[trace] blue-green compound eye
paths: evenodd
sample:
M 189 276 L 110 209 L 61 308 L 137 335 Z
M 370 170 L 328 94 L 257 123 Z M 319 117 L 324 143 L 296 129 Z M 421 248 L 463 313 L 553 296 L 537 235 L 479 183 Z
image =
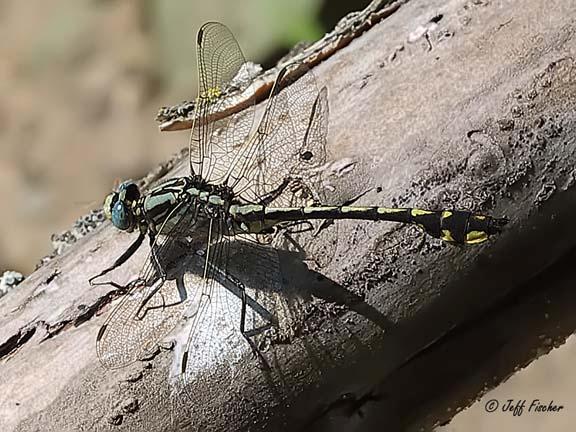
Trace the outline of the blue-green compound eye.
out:
M 104 202 L 103 207 L 104 214 L 107 219 L 111 220 L 114 226 L 119 229 L 131 231 L 135 226 L 135 217 L 132 211 L 132 206 L 140 197 L 140 192 L 136 184 L 131 181 L 126 181 L 119 186 L 118 191 L 112 193 L 107 196 Z
M 128 211 L 127 211 L 125 206 L 123 202 L 119 201 L 114 204 L 111 210 L 111 220 L 115 227 L 121 230 L 125 230 L 129 229 L 132 225 L 132 214 Z
M 117 193 L 120 201 L 130 202 L 138 200 L 140 197 L 140 192 L 136 184 L 133 181 L 129 180 L 122 183 L 119 187 Z

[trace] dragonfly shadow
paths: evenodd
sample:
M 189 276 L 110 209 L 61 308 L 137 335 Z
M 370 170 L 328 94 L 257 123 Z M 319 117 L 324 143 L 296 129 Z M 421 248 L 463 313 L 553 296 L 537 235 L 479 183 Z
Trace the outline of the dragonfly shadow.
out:
M 379 310 L 367 303 L 363 297 L 351 291 L 328 277 L 317 271 L 311 269 L 303 262 L 303 258 L 300 254 L 292 252 L 280 250 L 278 252 L 281 263 L 283 278 L 283 284 L 291 286 L 293 290 L 297 291 L 301 296 L 309 300 L 313 298 L 320 299 L 325 302 L 325 308 L 327 312 L 333 315 L 335 311 L 333 306 L 343 306 L 343 309 L 352 311 L 362 316 L 384 331 L 392 327 L 393 323 L 382 314 Z
M 227 318 L 239 332 L 240 316 L 236 316 L 240 311 L 239 303 L 245 298 L 247 311 L 257 317 L 264 330 L 269 327 L 261 323 L 287 325 L 278 321 L 290 318 L 291 335 L 298 335 L 306 327 L 315 327 L 311 322 L 322 316 L 326 319 L 336 320 L 347 311 L 352 311 L 368 320 L 376 326 L 385 331 L 393 326 L 386 316 L 365 301 L 363 297 L 351 291 L 317 271 L 311 269 L 305 264 L 302 253 L 273 248 L 269 246 L 238 240 L 229 243 L 229 256 L 220 262 L 222 268 L 212 273 L 217 283 L 227 291 L 226 298 L 228 303 L 235 298 L 238 304 L 234 306 L 228 305 L 221 313 L 231 312 Z M 203 281 L 202 277 L 205 265 L 205 256 L 194 249 L 194 245 L 189 244 L 184 241 L 176 241 L 172 251 L 165 258 L 164 264 L 169 278 L 175 279 L 182 301 L 199 297 Z M 247 333 L 258 334 L 253 328 L 248 328 Z
M 350 350 L 368 350 L 361 337 L 357 337 L 348 325 L 347 318 L 356 314 L 384 332 L 393 326 L 392 322 L 383 314 L 365 301 L 363 297 L 353 292 L 319 272 L 307 267 L 302 253 L 271 248 L 267 246 L 240 242 L 229 247 L 233 261 L 228 268 L 239 279 L 246 282 L 249 295 L 248 308 L 261 317 L 267 317 L 273 321 L 284 318 L 277 326 L 254 336 L 258 348 L 262 350 L 258 370 L 252 361 L 238 364 L 237 371 L 238 388 L 246 388 L 241 383 L 255 375 L 264 381 L 265 387 L 280 402 L 291 396 L 300 383 L 294 372 L 294 366 L 307 376 L 322 381 L 328 370 L 337 370 L 343 358 L 342 347 L 345 343 Z M 273 274 L 262 270 L 264 256 L 277 259 L 278 271 Z M 241 294 L 233 284 L 227 283 L 223 287 L 240 299 Z M 273 301 L 273 297 L 282 297 L 284 302 Z M 297 357 L 299 367 L 293 361 Z M 290 317 L 297 317 L 291 322 Z
M 305 263 L 305 258 L 301 251 L 290 251 L 242 241 L 231 242 L 229 270 L 236 278 L 244 282 L 249 293 L 248 306 L 262 316 L 275 320 L 266 314 L 276 315 L 275 307 L 279 308 L 279 301 L 273 302 L 266 300 L 274 295 L 281 298 L 287 303 L 286 308 L 310 309 L 311 305 L 320 308 L 327 315 L 336 316 L 339 309 L 343 313 L 347 310 L 355 312 L 383 330 L 389 329 L 393 325 L 382 313 L 365 301 L 363 297 L 349 290 L 321 273 L 310 268 Z M 241 293 L 232 283 L 219 281 L 227 289 L 240 298 Z M 296 326 L 307 323 L 292 323 Z M 310 315 L 309 311 L 304 315 Z
M 227 257 L 216 262 L 220 264 L 218 271 L 211 273 L 216 284 L 208 283 L 203 278 L 206 262 L 206 253 L 198 253 L 192 244 L 180 239 L 169 261 L 177 264 L 171 275 L 183 281 L 187 295 L 187 314 L 191 319 L 190 334 L 182 359 L 182 385 L 189 398 L 196 401 L 207 396 L 198 391 L 221 381 L 239 386 L 250 376 L 258 375 L 268 383 L 267 387 L 281 399 L 291 387 L 290 368 L 288 351 L 297 352 L 300 359 L 319 375 L 330 365 L 336 365 L 341 357 L 334 344 L 326 343 L 325 332 L 342 337 L 360 348 L 363 344 L 350 331 L 346 331 L 343 316 L 351 310 L 385 331 L 392 325 L 381 312 L 365 302 L 363 298 L 307 266 L 302 259 L 302 254 L 255 243 L 238 240 L 229 242 Z M 249 346 L 256 356 L 249 357 Z M 257 368 L 254 362 L 258 358 Z

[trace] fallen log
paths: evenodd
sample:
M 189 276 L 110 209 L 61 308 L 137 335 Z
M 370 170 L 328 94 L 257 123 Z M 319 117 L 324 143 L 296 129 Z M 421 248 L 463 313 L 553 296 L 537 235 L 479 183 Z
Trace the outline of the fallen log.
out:
M 209 383 L 195 389 L 192 401 L 177 390 L 179 350 L 158 349 L 150 357 L 121 370 L 106 371 L 98 362 L 94 343 L 98 330 L 121 295 L 111 287 L 89 287 L 88 278 L 103 269 L 124 251 L 133 238 L 104 224 L 38 270 L 0 300 L 0 423 L 3 430 L 332 430 L 430 429 L 434 424 L 447 421 L 460 408 L 574 332 L 571 262 L 574 245 L 572 209 L 575 203 L 576 74 L 574 60 L 574 7 L 570 2 L 533 0 L 518 4 L 504 1 L 427 1 L 392 2 L 393 11 L 327 56 L 313 69 L 319 80 L 329 88 L 330 118 L 328 145 L 334 164 L 334 185 L 343 201 L 361 195 L 356 204 L 470 208 L 511 218 L 507 231 L 482 246 L 461 248 L 442 245 L 410 228 L 354 221 L 339 223 L 337 236 L 318 237 L 318 243 L 337 241 L 335 258 L 315 273 L 288 258 L 282 271 L 288 283 L 299 283 L 321 307 L 309 317 L 308 329 L 288 344 L 272 347 L 275 361 L 271 371 L 263 369 L 247 349 L 241 361 L 212 371 Z M 139 271 L 146 253 L 141 251 L 112 276 L 123 284 Z M 185 172 L 186 160 L 167 173 L 168 177 Z M 168 340 L 186 331 L 185 319 Z M 222 340 L 222 351 L 235 349 Z

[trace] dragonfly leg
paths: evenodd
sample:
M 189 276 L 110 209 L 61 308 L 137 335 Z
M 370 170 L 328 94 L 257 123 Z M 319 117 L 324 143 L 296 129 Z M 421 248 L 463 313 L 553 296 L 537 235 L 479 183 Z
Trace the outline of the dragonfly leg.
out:
M 312 231 L 314 231 L 312 236 L 316 236 L 323 228 L 327 224 L 329 220 L 324 220 L 320 226 L 316 228 L 308 221 L 297 222 L 295 223 L 290 223 L 288 227 L 282 227 L 282 229 L 279 233 L 291 246 L 300 257 L 304 261 L 310 262 L 317 267 L 320 268 L 323 266 L 313 257 L 308 255 L 303 247 L 292 235 Z M 294 230 L 288 229 L 293 226 L 298 226 L 299 224 L 306 225 L 299 230 Z
M 119 267 L 127 261 L 138 249 L 141 245 L 144 239 L 145 235 L 144 233 L 140 233 L 138 237 L 120 257 L 116 259 L 114 263 L 109 267 L 98 274 L 90 278 L 89 281 L 90 285 L 94 286 L 97 285 L 104 285 L 108 284 L 117 285 L 110 282 L 94 282 L 94 280 L 99 278 L 103 276 L 113 270 Z
M 262 205 L 268 205 L 280 196 L 288 186 L 292 180 L 291 178 L 287 177 L 282 182 L 278 187 L 271 191 L 263 195 L 260 199 L 259 204 Z
M 226 278 L 233 283 L 238 292 L 233 294 L 238 295 L 241 301 L 240 332 L 249 345 L 255 357 L 258 357 L 262 364 L 266 369 L 270 369 L 270 366 L 260 350 L 252 338 L 262 333 L 274 325 L 274 320 L 271 314 L 247 294 L 245 286 L 239 279 L 227 273 Z M 264 319 L 269 322 L 255 329 L 246 330 L 246 314 L 248 304 Z
M 158 255 L 158 248 L 156 244 L 154 235 L 150 234 L 149 236 L 151 251 L 151 261 L 156 271 L 161 279 L 166 280 L 166 273 L 161 264 Z
M 151 258 L 150 260 L 159 278 L 153 283 L 151 291 L 142 301 L 135 314 L 136 319 L 140 320 L 143 319 L 146 313 L 150 309 L 165 308 L 164 300 L 160 306 L 146 307 L 146 306 L 150 300 L 161 288 L 166 278 L 165 273 L 158 259 L 156 241 L 155 243 L 156 236 L 152 234 L 149 234 L 149 239 L 151 250 Z M 141 285 L 141 289 L 146 289 L 148 281 L 140 277 L 131 283 L 134 285 Z M 143 308 L 144 312 L 142 314 Z
M 160 309 L 179 305 L 183 303 L 187 300 L 186 288 L 183 286 L 183 282 L 181 278 L 177 279 L 176 283 L 179 295 L 178 300 L 169 304 L 166 303 L 162 294 L 161 296 L 162 300 L 162 304 L 158 305 L 148 306 L 149 301 L 152 299 L 163 286 L 166 281 L 166 277 L 160 276 L 154 283 L 152 286 L 152 290 L 142 301 L 135 315 L 137 319 L 143 319 L 146 314 L 149 310 Z M 146 286 L 146 282 L 140 279 L 134 282 L 136 283 L 140 282 Z
M 163 308 L 166 306 L 163 299 L 161 305 L 148 307 L 146 306 L 151 299 L 162 287 L 164 283 L 164 279 L 160 278 L 154 283 L 152 290 L 142 301 L 135 314 L 136 319 L 141 320 L 143 319 L 148 311 L 148 310 Z M 145 287 L 145 283 L 141 280 L 137 280 L 136 283 L 140 282 L 143 283 L 143 287 Z

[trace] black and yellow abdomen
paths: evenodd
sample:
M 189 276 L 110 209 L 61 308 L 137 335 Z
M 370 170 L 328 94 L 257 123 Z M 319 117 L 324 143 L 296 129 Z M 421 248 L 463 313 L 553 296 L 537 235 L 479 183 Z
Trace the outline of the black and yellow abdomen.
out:
M 230 212 L 235 221 L 243 226 L 245 230 L 254 233 L 262 232 L 283 221 L 288 221 L 318 219 L 352 219 L 396 222 L 416 225 L 430 235 L 448 242 L 463 244 L 476 244 L 487 240 L 489 236 L 500 232 L 503 226 L 509 221 L 505 218 L 497 218 L 460 210 L 440 210 L 434 211 L 410 208 L 361 207 L 351 206 L 288 207 L 284 208 L 273 208 L 260 205 L 239 205 L 230 207 Z

